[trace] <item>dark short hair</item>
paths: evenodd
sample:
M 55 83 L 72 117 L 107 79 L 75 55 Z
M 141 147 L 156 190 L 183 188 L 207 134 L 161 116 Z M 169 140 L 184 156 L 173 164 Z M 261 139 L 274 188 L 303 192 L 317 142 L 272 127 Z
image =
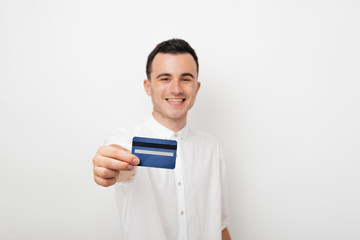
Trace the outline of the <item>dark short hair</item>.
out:
M 198 58 L 196 54 L 194 49 L 185 41 L 181 39 L 169 39 L 171 40 L 164 41 L 158 44 L 154 49 L 149 55 L 147 60 L 146 69 L 146 74 L 148 79 L 150 80 L 151 78 L 152 64 L 153 60 L 158 53 L 163 53 L 178 54 L 187 53 L 191 54 L 195 61 L 197 66 L 197 74 L 199 71 L 199 67 Z

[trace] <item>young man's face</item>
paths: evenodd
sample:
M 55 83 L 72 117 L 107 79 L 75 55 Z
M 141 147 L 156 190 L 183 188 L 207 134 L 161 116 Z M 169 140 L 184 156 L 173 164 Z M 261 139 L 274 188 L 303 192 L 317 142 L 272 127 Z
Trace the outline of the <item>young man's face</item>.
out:
M 145 89 L 147 94 L 152 97 L 153 107 L 153 113 L 155 118 L 162 123 L 171 123 L 179 121 L 186 121 L 187 113 L 194 103 L 200 84 L 197 80 L 197 66 L 195 61 L 191 55 L 187 53 L 181 54 L 170 54 L 158 53 L 155 57 L 152 63 L 151 80 L 145 80 L 144 83 Z

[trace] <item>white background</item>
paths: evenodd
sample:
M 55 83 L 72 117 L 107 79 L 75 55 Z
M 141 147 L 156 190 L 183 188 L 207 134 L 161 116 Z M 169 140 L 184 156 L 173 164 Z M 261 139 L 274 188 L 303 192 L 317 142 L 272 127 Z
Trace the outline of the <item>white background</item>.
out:
M 360 93 L 360 1 L 323 1 L 319 0 L 299 1 L 192 1 L 0 1 L 0 239 L 118 239 L 118 218 L 112 188 L 103 188 L 93 183 L 91 159 L 109 132 L 118 127 L 145 120 L 151 112 L 151 102 L 143 90 L 146 57 L 158 42 L 175 37 L 186 39 L 199 54 L 201 88 L 195 105 L 189 114 L 192 127 L 207 132 L 219 138 L 225 151 L 227 167 L 231 214 L 230 232 L 233 239 L 250 240 L 351 240 L 360 239 Z

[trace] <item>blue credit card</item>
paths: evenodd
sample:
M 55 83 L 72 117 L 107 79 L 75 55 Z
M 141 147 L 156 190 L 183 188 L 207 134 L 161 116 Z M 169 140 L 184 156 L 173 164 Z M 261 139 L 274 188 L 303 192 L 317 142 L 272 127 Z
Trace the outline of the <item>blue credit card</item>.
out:
M 160 139 L 139 137 L 134 137 L 132 143 L 132 154 L 136 155 L 140 160 L 139 166 L 172 169 L 175 169 L 176 159 L 177 141 L 173 140 Z

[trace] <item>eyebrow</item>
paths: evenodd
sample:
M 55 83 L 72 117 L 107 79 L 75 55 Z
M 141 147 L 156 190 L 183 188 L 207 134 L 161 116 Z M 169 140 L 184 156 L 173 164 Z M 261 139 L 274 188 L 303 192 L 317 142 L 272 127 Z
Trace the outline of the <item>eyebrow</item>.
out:
M 164 73 L 160 74 L 156 77 L 157 79 L 164 76 L 171 76 L 171 74 L 167 73 Z
M 195 77 L 190 73 L 185 73 L 181 74 L 182 77 L 187 76 L 189 76 L 195 79 Z
M 168 76 L 166 77 L 173 76 L 171 74 L 167 73 L 163 73 L 159 74 L 156 78 L 161 78 L 159 77 Z M 184 73 L 180 75 L 183 77 L 185 76 L 189 76 L 195 79 L 196 78 L 192 75 L 194 74 L 188 73 Z

